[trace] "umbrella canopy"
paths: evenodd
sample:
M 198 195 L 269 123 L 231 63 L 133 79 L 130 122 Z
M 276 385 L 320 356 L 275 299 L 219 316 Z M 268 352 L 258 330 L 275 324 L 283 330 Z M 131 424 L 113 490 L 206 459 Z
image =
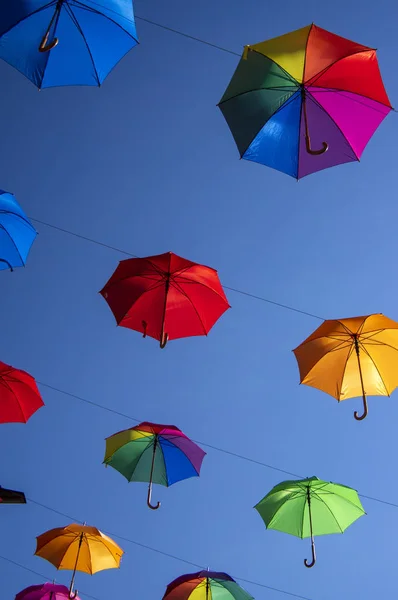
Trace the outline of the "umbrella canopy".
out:
M 133 11 L 132 0 L 14 0 L 0 3 L 0 57 L 30 79 L 39 89 L 57 86 L 77 85 L 100 86 L 112 69 L 128 51 L 137 44 L 137 37 Z
M 24 493 L 17 491 L 4 488 L 0 485 L 0 504 L 26 504 L 26 498 Z
M 15 368 L 7 364 L 0 362 L 0 423 L 4 423 L 19 422 L 26 423 L 31 416 L 44 404 L 34 378 L 26 372 Z
M 68 588 L 62 585 L 55 584 L 49 583 L 45 583 L 40 585 L 34 585 L 26 588 L 20 592 L 16 595 L 15 600 L 68 600 L 70 596 Z M 76 600 L 80 599 L 76 596 Z
M 137 426 L 117 433 L 107 438 L 104 464 L 112 467 L 121 473 L 128 481 L 149 482 L 147 501 L 148 506 L 154 510 L 160 507 L 159 501 L 156 506 L 151 504 L 152 483 L 156 483 L 168 487 L 179 481 L 193 477 L 199 476 L 202 462 L 206 453 L 175 426 L 169 425 L 162 425 L 144 422 Z
M 316 476 L 306 479 L 281 482 L 270 491 L 255 507 L 264 521 L 268 529 L 274 529 L 301 538 L 311 538 L 312 560 L 309 564 L 306 558 L 303 563 L 309 568 L 315 565 L 316 560 L 314 536 L 338 533 L 342 533 L 355 521 L 365 513 L 357 493 L 354 489 L 342 485 L 320 480 Z
M 220 102 L 219 106 L 232 133 L 242 158 L 263 164 L 299 179 L 307 175 L 335 165 L 359 160 L 366 145 L 379 125 L 392 109 L 381 78 L 375 50 L 338 36 L 313 24 L 295 31 L 245 48 L 241 59 L 229 85 Z
M 28 219 L 24 212 L 11 193 L 0 190 L 0 271 L 8 268 L 12 270 L 17 267 L 21 267 L 25 266 L 30 249 L 37 235 L 37 233 Z
M 114 273 L 100 293 L 107 301 L 116 319 L 118 325 L 138 331 L 160 341 L 160 347 L 164 347 L 168 340 L 192 336 L 207 335 L 214 324 L 230 306 L 225 295 L 216 270 L 182 258 L 171 252 L 145 258 L 135 258 L 121 261 Z
M 76 571 L 87 573 L 91 575 L 106 569 L 119 568 L 121 558 L 124 552 L 113 540 L 94 527 L 77 524 L 70 525 L 50 530 L 37 537 L 37 543 L 35 555 L 39 556 L 47 560 L 59 570 L 73 570 L 70 588 L 71 597 Z
M 169 584 L 163 597 L 163 600 L 187 600 L 190 598 L 197 600 L 253 600 L 253 597 L 236 583 L 234 579 L 225 573 L 207 570 L 181 576 Z
M 370 315 L 336 320 L 327 320 L 293 351 L 298 363 L 301 383 L 321 390 L 336 398 L 339 402 L 346 399 L 361 396 L 363 397 L 364 412 L 360 417 L 356 411 L 354 415 L 357 420 L 363 420 L 368 414 L 367 395 L 389 396 L 398 384 L 398 323 L 381 314 Z

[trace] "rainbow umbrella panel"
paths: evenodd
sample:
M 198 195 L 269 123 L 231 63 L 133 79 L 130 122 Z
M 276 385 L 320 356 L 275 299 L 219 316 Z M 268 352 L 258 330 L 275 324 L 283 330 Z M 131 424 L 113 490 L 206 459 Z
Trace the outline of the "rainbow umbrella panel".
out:
M 229 85 L 218 105 L 232 133 L 242 158 L 268 166 L 299 179 L 314 172 L 347 162 L 359 161 L 365 147 L 377 128 L 392 108 L 382 81 L 375 50 L 341 37 L 312 24 L 301 29 L 245 48 L 241 59 Z
M 253 600 L 253 597 L 237 584 L 234 579 L 225 573 L 207 570 L 195 573 L 183 575 L 171 582 L 168 586 L 162 600 L 187 600 L 191 599 L 200 600 Z
M 144 422 L 137 426 L 117 433 L 107 438 L 104 464 L 112 467 L 121 473 L 128 481 L 149 482 L 147 501 L 148 507 L 155 510 L 161 506 L 159 502 L 155 505 L 151 505 L 152 484 L 156 483 L 168 487 L 175 483 L 192 477 L 199 476 L 202 463 L 206 453 L 175 426 L 169 425 L 162 425 Z

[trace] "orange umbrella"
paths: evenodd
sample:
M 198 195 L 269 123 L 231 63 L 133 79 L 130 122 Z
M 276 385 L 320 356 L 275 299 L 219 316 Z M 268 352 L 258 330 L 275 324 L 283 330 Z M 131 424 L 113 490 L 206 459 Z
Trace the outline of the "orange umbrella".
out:
M 93 574 L 104 569 L 119 568 L 121 558 L 124 552 L 113 540 L 94 527 L 77 524 L 71 524 L 67 526 L 50 530 L 37 537 L 37 545 L 35 554 L 49 561 L 58 569 L 73 570 L 70 588 L 70 598 L 76 598 L 77 592 L 72 593 L 76 571 Z
M 367 395 L 389 396 L 398 385 L 398 323 L 381 314 L 374 314 L 366 316 L 335 320 L 327 320 L 293 351 L 298 363 L 300 374 L 300 383 L 322 390 L 340 401 L 350 398 L 363 396 L 364 413 L 360 416 L 355 410 L 354 416 L 358 421 L 363 419 L 368 415 Z

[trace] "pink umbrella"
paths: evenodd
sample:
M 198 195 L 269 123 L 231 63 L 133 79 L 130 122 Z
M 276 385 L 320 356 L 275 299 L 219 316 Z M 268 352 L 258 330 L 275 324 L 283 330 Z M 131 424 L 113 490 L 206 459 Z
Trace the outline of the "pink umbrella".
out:
M 70 596 L 69 595 L 69 591 L 67 587 L 62 585 L 58 585 L 53 583 L 43 583 L 45 584 L 36 585 L 26 588 L 20 592 L 16 595 L 15 600 L 68 600 Z M 77 596 L 75 600 L 80 600 Z

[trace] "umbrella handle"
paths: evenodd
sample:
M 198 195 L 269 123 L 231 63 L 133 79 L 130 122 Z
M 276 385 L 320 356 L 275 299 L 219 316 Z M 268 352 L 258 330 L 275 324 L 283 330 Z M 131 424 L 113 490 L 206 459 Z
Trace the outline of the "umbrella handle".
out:
M 161 503 L 159 502 L 158 501 L 156 505 L 152 505 L 151 502 L 152 486 L 151 482 L 148 488 L 147 500 L 147 504 L 150 509 L 155 510 L 159 509 Z
M 57 37 L 54 37 L 52 41 L 48 44 L 49 32 L 47 32 L 43 38 L 40 44 L 39 48 L 39 52 L 43 53 L 47 52 L 51 50 L 58 45 L 59 41 Z
M 315 565 L 316 561 L 315 544 L 313 538 L 311 541 L 312 559 L 311 563 L 310 561 L 309 563 L 307 559 L 304 559 L 304 564 L 307 568 L 311 568 Z
M 144 330 L 143 333 L 143 337 L 144 339 L 147 335 L 147 322 L 144 320 L 142 320 L 142 325 Z
M 360 416 L 358 416 L 358 412 L 356 410 L 354 413 L 354 418 L 358 421 L 365 419 L 368 413 L 368 408 L 366 396 L 367 395 L 363 395 L 363 401 L 364 411 L 362 415 Z
M 163 332 L 161 336 L 160 343 L 160 348 L 163 349 L 164 349 L 167 343 L 169 338 L 169 334 Z
M 0 259 L 0 262 L 2 262 L 6 263 L 12 273 L 14 270 L 12 266 L 8 261 L 4 259 Z
M 322 142 L 322 148 L 317 150 L 312 149 L 310 144 L 310 140 L 309 136 L 306 136 L 306 147 L 307 153 L 311 154 L 312 155 L 321 155 L 325 153 L 328 149 L 328 147 L 329 147 L 327 142 Z
M 77 598 L 78 591 L 76 589 L 74 592 L 70 591 L 69 594 L 69 599 L 71 600 L 75 600 L 73 599 Z

